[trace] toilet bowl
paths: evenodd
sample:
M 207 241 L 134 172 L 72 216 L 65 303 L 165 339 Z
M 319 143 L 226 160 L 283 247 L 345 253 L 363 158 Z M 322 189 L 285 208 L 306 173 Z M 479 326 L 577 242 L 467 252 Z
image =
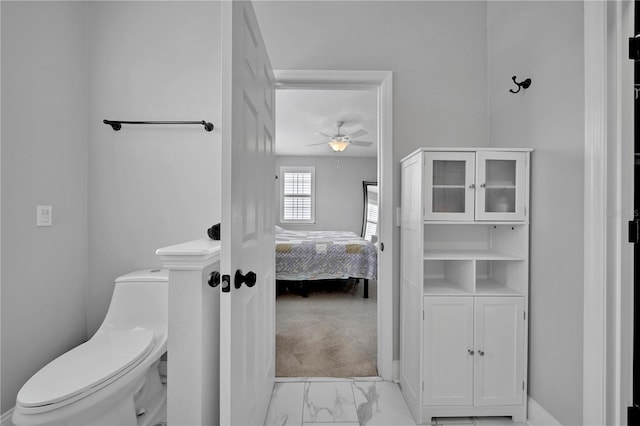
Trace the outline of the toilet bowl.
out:
M 90 340 L 58 357 L 42 368 L 24 384 L 17 396 L 12 421 L 16 426 L 39 425 L 128 426 L 152 426 L 166 415 L 166 386 L 162 384 L 158 368 L 161 356 L 166 352 L 167 338 L 168 270 L 155 269 L 132 272 L 117 278 L 109 309 L 103 323 Z

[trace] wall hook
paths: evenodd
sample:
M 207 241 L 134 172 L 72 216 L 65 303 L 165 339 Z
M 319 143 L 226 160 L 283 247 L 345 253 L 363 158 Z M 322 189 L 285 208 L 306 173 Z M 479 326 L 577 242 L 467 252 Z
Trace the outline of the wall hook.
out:
M 514 83 L 518 86 L 518 88 L 515 92 L 512 88 L 508 91 L 512 93 L 516 93 L 520 92 L 521 88 L 522 88 L 526 89 L 530 87 L 532 81 L 528 78 L 521 82 L 520 83 L 516 82 L 516 76 L 513 76 L 512 79 Z

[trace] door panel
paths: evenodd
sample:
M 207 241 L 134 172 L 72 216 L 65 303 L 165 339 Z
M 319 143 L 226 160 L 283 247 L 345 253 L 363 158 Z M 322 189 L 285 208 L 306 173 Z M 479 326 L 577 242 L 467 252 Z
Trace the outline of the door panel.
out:
M 230 286 L 221 285 L 220 308 L 220 423 L 224 425 L 261 425 L 264 420 L 275 376 L 275 259 L 273 202 L 274 158 L 273 144 L 274 126 L 274 77 L 251 3 L 242 1 L 222 2 L 222 94 L 223 110 L 222 141 L 222 171 L 221 272 L 230 282 Z M 236 271 L 255 273 L 255 284 L 250 287 L 245 283 L 236 288 Z
M 424 297 L 424 390 L 423 401 L 424 405 L 473 405 L 472 385 L 473 381 L 473 361 L 474 357 L 473 348 L 474 341 L 473 336 L 473 297 Z
M 526 154 L 521 152 L 488 152 L 478 151 L 476 158 L 476 183 L 477 187 L 476 196 L 476 220 L 493 220 L 516 221 L 524 220 L 525 216 L 526 195 L 525 191 L 526 163 Z
M 424 154 L 425 170 L 425 192 L 424 196 L 425 203 L 424 220 L 474 220 L 474 191 L 473 186 L 475 177 L 474 172 L 475 154 L 470 152 L 451 153 L 429 152 Z
M 475 297 L 475 328 L 474 337 L 476 354 L 474 368 L 474 404 L 479 406 L 498 405 L 515 405 L 523 403 L 524 359 L 524 297 Z

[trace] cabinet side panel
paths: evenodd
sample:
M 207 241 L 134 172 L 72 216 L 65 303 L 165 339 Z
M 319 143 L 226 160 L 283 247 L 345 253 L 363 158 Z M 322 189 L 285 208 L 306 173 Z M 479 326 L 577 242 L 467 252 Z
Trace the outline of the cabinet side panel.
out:
M 421 417 L 422 386 L 421 351 L 423 275 L 423 254 L 422 195 L 422 167 L 421 156 L 417 155 L 405 161 L 402 165 L 401 222 L 401 291 L 400 332 L 400 381 L 403 394 L 415 419 L 420 421 Z

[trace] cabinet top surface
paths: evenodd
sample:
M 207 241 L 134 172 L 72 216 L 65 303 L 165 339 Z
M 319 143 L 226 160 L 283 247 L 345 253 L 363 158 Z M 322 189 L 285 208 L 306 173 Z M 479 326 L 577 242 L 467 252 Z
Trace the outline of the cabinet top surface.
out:
M 477 152 L 481 151 L 486 152 L 532 152 L 535 150 L 532 148 L 508 148 L 486 147 L 423 147 L 414 151 L 408 155 L 404 157 L 401 161 L 403 161 L 413 156 L 418 153 L 429 152 Z

